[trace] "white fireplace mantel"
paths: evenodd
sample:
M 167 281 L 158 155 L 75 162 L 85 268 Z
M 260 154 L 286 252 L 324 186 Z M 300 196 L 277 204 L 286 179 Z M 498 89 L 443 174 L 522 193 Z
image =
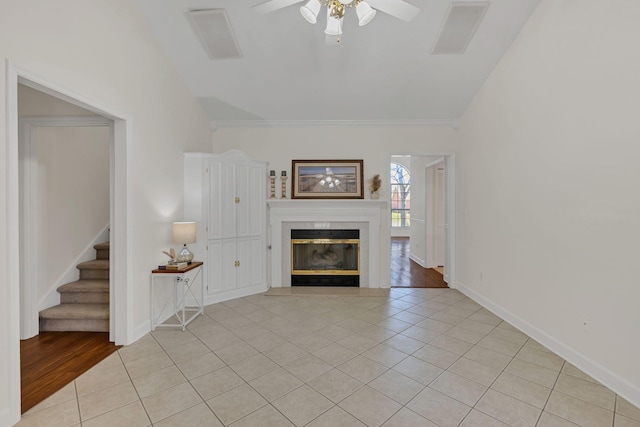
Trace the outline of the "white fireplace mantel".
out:
M 390 242 L 388 206 L 386 201 L 370 200 L 287 200 L 267 200 L 269 216 L 271 258 L 270 263 L 271 287 L 283 287 L 290 286 L 290 230 L 297 227 L 312 228 L 344 228 L 345 223 L 351 228 L 359 228 L 361 232 L 361 287 L 380 288 L 389 288 L 389 248 Z

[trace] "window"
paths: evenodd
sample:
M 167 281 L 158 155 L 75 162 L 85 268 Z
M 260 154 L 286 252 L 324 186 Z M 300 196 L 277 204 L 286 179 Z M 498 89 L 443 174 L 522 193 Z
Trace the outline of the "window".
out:
M 390 181 L 391 203 L 391 227 L 409 227 L 410 223 L 410 175 L 408 170 L 402 165 L 395 163 L 391 163 L 390 168 Z

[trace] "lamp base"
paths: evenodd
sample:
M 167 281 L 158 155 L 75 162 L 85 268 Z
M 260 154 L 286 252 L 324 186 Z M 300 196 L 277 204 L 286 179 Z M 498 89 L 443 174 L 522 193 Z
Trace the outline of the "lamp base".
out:
M 183 247 L 183 248 L 177 256 L 176 259 L 177 262 L 186 262 L 190 264 L 192 262 L 193 258 L 193 253 L 189 251 L 185 243 Z

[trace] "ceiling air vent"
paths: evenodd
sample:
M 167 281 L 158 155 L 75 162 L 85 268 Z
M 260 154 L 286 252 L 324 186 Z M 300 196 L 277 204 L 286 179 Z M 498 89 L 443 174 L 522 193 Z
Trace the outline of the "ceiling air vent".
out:
M 197 35 L 210 59 L 230 59 L 242 57 L 238 44 L 232 29 L 225 9 L 211 9 L 209 10 L 196 10 L 188 12 L 189 19 Z
M 476 2 L 453 2 L 450 6 L 438 36 L 431 52 L 433 54 L 460 54 L 464 53 L 471 39 L 479 25 L 490 3 L 489 1 L 480 1 Z

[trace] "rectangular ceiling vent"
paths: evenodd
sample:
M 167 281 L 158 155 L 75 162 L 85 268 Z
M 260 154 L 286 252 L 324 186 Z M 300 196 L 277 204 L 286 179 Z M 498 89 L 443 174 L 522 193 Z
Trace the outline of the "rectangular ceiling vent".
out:
M 452 2 L 431 52 L 433 54 L 460 54 L 464 53 L 470 41 L 477 29 L 490 3 L 489 1 L 480 1 L 476 2 Z
M 188 12 L 189 19 L 194 30 L 208 55 L 210 59 L 214 60 L 219 59 L 230 59 L 242 57 L 237 40 L 232 29 L 225 9 L 211 9 L 207 10 L 194 10 Z

